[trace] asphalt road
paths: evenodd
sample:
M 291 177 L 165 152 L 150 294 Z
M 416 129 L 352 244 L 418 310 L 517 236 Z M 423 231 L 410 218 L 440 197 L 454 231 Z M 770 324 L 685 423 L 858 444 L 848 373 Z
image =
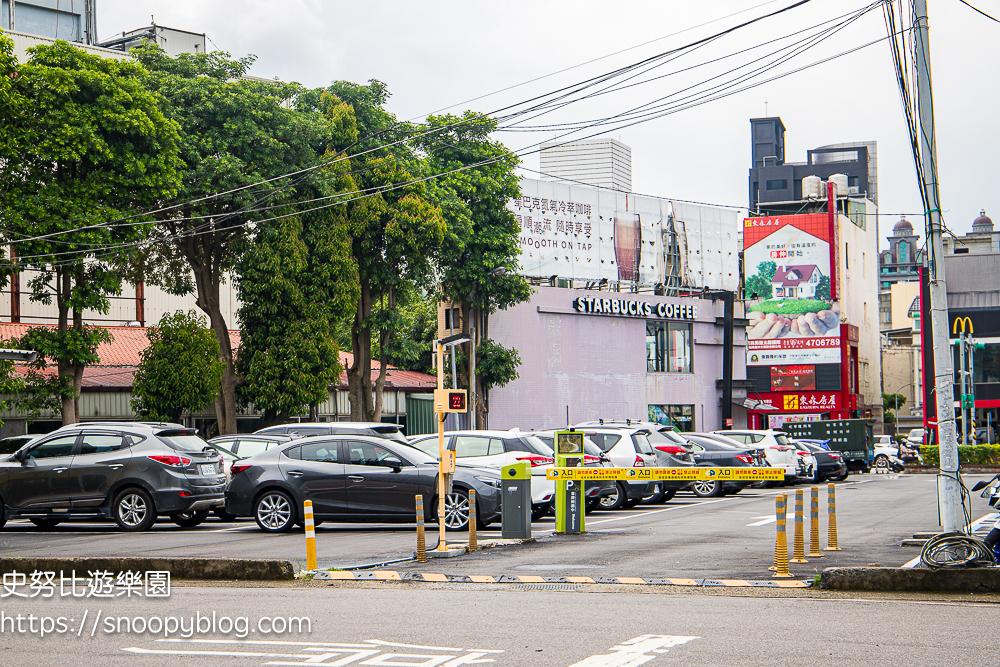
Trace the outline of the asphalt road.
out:
M 1000 646 L 995 629 L 997 604 L 881 599 L 848 599 L 832 597 L 776 597 L 619 592 L 595 592 L 598 587 L 556 591 L 493 585 L 456 587 L 393 583 L 372 588 L 357 585 L 298 588 L 173 588 L 171 598 L 158 600 L 117 598 L 113 600 L 68 599 L 0 601 L 0 609 L 7 618 L 21 614 L 23 632 L 1 616 L 5 664 L 110 666 L 255 665 L 417 665 L 451 667 L 462 665 L 614 667 L 636 665 L 768 666 L 773 665 L 952 665 L 994 667 Z M 134 624 L 173 622 L 183 629 L 215 614 L 216 632 L 211 632 L 209 620 L 201 622 L 205 633 L 138 633 Z M 67 632 L 40 637 L 41 617 L 65 619 Z M 300 632 L 266 632 L 290 617 L 310 619 Z M 29 632 L 28 614 L 35 616 L 35 633 Z M 223 617 L 234 620 L 231 632 Z
M 735 496 L 705 500 L 683 493 L 670 503 L 615 512 L 597 512 L 587 517 L 588 534 L 579 536 L 552 536 L 552 518 L 533 524 L 536 544 L 490 549 L 458 559 L 440 560 L 424 565 L 397 562 L 392 568 L 460 574 L 515 574 L 768 579 L 767 567 L 772 563 L 775 537 L 774 506 L 776 493 L 804 489 L 808 508 L 808 486 L 772 490 L 746 490 Z M 275 557 L 305 562 L 302 530 L 283 535 L 263 535 L 252 521 L 228 524 L 213 519 L 194 529 L 182 529 L 164 520 L 148 533 L 124 534 L 112 524 L 66 524 L 45 532 L 26 522 L 9 522 L 0 535 L 0 554 L 7 556 L 122 556 L 137 555 Z M 937 530 L 934 475 L 872 475 L 856 476 L 837 486 L 838 523 L 841 552 L 825 552 L 825 558 L 792 567 L 792 573 L 805 578 L 833 565 L 901 565 L 919 554 L 918 549 L 899 547 L 900 541 L 916 532 Z M 320 567 L 348 567 L 410 557 L 416 541 L 413 525 L 324 524 L 316 530 Z M 821 487 L 821 533 L 826 546 L 826 486 Z M 984 500 L 973 497 L 973 519 L 991 512 Z M 498 530 L 480 532 L 480 540 L 499 536 Z M 438 536 L 432 528 L 427 535 L 430 547 Z M 449 541 L 466 539 L 464 534 L 449 533 Z M 982 476 L 968 476 L 965 483 L 970 486 Z M 794 530 L 789 520 L 789 543 Z

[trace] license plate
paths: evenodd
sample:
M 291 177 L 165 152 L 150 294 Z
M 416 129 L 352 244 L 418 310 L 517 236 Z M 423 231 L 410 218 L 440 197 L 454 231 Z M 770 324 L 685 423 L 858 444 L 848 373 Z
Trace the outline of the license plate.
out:
M 201 464 L 200 467 L 202 475 L 216 475 L 216 468 L 214 464 Z

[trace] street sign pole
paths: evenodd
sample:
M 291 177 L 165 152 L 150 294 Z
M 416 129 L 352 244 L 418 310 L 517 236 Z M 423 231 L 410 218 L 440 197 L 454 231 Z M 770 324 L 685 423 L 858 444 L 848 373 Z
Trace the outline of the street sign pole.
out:
M 913 0 L 914 47 L 918 90 L 918 110 L 920 133 L 920 157 L 923 185 L 926 196 L 924 216 L 927 242 L 933 341 L 923 340 L 922 345 L 934 345 L 934 380 L 940 467 L 938 494 L 940 521 L 945 532 L 959 531 L 965 527 L 962 499 L 962 487 L 958 477 L 959 464 L 953 392 L 953 367 L 952 352 L 949 340 L 947 294 L 945 278 L 942 214 L 938 183 L 931 73 L 927 4 L 926 0 Z
M 446 454 L 444 442 L 444 424 L 445 414 L 443 410 L 436 411 L 438 427 L 439 463 L 438 488 L 438 506 L 439 540 L 436 551 L 448 551 L 447 546 L 445 520 L 445 507 L 447 491 L 446 486 Z M 444 376 L 443 369 L 443 357 L 444 345 L 438 340 L 437 345 L 437 386 L 439 390 L 443 389 Z

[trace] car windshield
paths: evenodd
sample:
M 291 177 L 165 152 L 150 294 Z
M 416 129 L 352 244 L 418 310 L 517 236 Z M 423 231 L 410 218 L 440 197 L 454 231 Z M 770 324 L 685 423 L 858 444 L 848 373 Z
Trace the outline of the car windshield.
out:
M 158 438 L 175 450 L 183 451 L 198 452 L 204 450 L 206 447 L 211 448 L 209 444 L 194 432 L 186 431 L 176 432 L 164 434 L 157 434 Z
M 533 453 L 543 456 L 552 456 L 552 448 L 549 446 L 537 436 L 529 435 L 521 435 L 520 439 L 529 449 Z
M 0 455 L 7 455 L 12 454 L 29 442 L 35 438 L 33 437 L 11 437 L 0 440 Z

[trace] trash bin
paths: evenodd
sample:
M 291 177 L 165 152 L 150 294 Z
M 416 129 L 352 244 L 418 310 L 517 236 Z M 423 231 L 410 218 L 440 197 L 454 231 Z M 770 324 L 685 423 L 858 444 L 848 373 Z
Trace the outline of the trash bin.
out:
M 502 467 L 502 539 L 526 539 L 531 537 L 531 483 L 530 466 L 528 462 L 524 461 Z

